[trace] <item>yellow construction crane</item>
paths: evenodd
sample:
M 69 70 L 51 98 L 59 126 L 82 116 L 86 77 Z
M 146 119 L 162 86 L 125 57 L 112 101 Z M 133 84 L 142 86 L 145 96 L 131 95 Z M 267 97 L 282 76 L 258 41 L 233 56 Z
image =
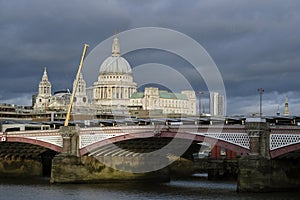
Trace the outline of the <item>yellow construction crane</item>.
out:
M 78 82 L 80 75 L 83 63 L 84 58 L 86 53 L 86 50 L 89 45 L 88 44 L 84 44 L 84 48 L 82 54 L 81 59 L 78 70 L 76 77 L 75 82 L 72 93 L 68 109 L 66 117 L 64 124 L 64 126 L 68 126 L 69 121 L 70 117 L 71 109 L 72 111 L 72 106 L 74 99 L 75 94 L 77 89 Z

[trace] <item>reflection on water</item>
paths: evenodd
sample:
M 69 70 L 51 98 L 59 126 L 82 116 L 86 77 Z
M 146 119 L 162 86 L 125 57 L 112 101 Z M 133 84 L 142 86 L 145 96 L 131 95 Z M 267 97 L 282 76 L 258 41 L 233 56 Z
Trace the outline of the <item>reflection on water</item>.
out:
M 191 199 L 297 199 L 300 193 L 265 193 L 261 194 L 255 193 L 236 193 L 236 182 L 226 182 L 208 181 L 202 176 L 195 176 L 187 180 L 174 180 L 168 183 L 161 184 L 145 183 L 126 183 L 86 184 L 49 184 L 49 179 L 44 178 L 36 179 L 26 179 L 21 180 L 3 179 L 0 180 L 0 199 L 12 200 L 19 199 L 23 199 L 30 200 L 34 199 L 43 200 L 54 199 L 73 200 L 86 199 L 84 200 L 107 199 L 137 200 L 146 199 L 159 199 L 164 200 L 168 199 L 177 200 L 182 199 L 186 200 Z

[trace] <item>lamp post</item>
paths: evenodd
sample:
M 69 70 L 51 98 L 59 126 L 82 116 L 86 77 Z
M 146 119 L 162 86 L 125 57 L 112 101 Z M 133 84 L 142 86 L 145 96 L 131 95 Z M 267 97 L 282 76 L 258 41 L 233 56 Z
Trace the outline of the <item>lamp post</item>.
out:
M 264 91 L 264 89 L 263 88 L 259 88 L 258 91 L 260 95 L 260 119 L 262 116 L 262 94 Z
M 147 93 L 145 96 L 145 110 L 147 110 L 147 107 L 149 95 Z M 149 104 L 150 106 L 150 103 Z
M 198 92 L 199 96 L 199 118 L 201 114 L 201 96 L 205 93 L 202 91 L 200 91 Z

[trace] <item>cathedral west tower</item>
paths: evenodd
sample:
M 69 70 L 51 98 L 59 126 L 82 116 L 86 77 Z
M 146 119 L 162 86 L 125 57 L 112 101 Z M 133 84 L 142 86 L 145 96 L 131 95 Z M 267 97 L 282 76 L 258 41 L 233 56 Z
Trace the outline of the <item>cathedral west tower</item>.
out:
M 49 82 L 47 72 L 45 67 L 41 82 L 39 83 L 39 87 L 38 94 L 36 98 L 36 101 L 34 107 L 35 110 L 44 110 L 49 106 L 51 95 L 51 83 Z

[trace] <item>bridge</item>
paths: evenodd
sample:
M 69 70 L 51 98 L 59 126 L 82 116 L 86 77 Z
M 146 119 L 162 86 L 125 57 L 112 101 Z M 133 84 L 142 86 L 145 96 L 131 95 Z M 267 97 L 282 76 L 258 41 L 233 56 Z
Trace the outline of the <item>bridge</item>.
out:
M 188 158 L 198 151 L 204 145 L 210 144 L 212 148 L 212 157 L 216 159 L 220 158 L 221 148 L 226 150 L 226 158 L 233 159 L 237 156 L 242 158 L 245 157 L 247 163 L 251 162 L 249 158 L 272 160 L 293 159 L 299 160 L 300 154 L 300 126 L 271 126 L 261 119 L 257 120 L 247 121 L 245 125 L 236 124 L 232 125 L 192 125 L 176 124 L 170 125 L 160 124 L 137 126 L 123 126 L 93 127 L 81 128 L 77 126 L 61 127 L 62 129 L 2 132 L 0 134 L 0 158 L 18 157 L 25 158 L 34 158 L 46 152 L 51 152 L 58 155 L 65 155 L 80 158 L 85 158 L 94 157 L 103 159 L 108 157 L 123 158 L 122 162 L 118 161 L 119 164 L 125 161 L 133 161 L 129 159 L 139 159 L 143 154 L 156 151 L 167 146 L 174 141 L 177 147 L 182 146 L 187 147 L 184 151 L 180 152 L 173 148 L 166 149 L 164 156 L 174 155 L 178 157 L 182 156 Z M 58 166 L 62 159 L 52 163 L 52 166 Z M 56 171 L 52 169 L 52 174 Z
M 137 140 L 149 138 L 171 139 L 175 138 L 194 141 L 199 143 L 204 142 L 216 146 L 230 150 L 241 156 L 247 156 L 250 152 L 250 136 L 244 125 L 236 125 L 214 126 L 203 125 L 197 126 L 188 125 L 172 126 L 160 126 L 149 125 L 145 126 L 122 126 L 82 128 L 74 127 L 74 130 L 78 131 L 78 138 L 79 143 L 78 145 L 79 157 L 88 154 L 92 154 L 95 150 L 100 149 L 108 145 L 127 141 L 128 143 Z M 0 133 L 1 142 L 0 147 L 6 143 L 18 143 L 29 144 L 52 150 L 58 153 L 63 152 L 63 141 L 62 132 L 58 129 L 54 130 L 48 130 L 20 131 L 5 133 Z M 300 127 L 294 126 L 269 127 L 270 132 L 268 149 L 271 158 L 281 157 L 293 152 L 295 157 L 297 152 L 300 149 Z M 125 152 L 115 152 L 112 154 L 117 155 Z M 106 155 L 111 155 L 112 153 L 108 151 Z M 16 149 L 13 151 L 18 154 Z M 154 145 L 152 149 L 156 149 Z M 1 152 L 1 156 L 5 155 Z

